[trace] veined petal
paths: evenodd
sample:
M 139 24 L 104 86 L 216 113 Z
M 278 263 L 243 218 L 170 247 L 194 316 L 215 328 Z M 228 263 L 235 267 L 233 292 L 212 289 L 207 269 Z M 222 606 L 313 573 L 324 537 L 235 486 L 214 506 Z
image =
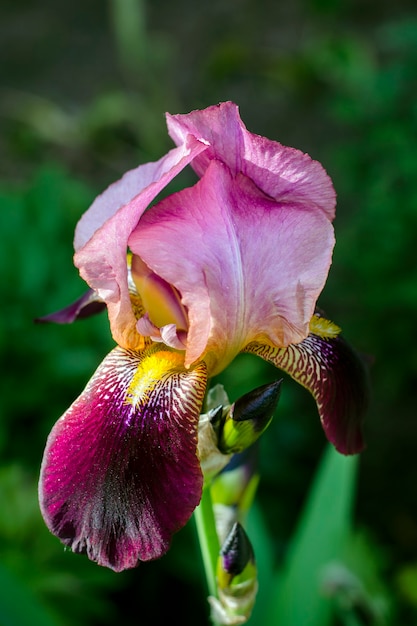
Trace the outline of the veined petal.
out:
M 363 448 L 362 425 L 368 402 L 367 372 L 360 358 L 342 337 L 331 332 L 327 333 L 325 323 L 320 318 L 314 329 L 318 334 L 311 332 L 305 340 L 296 345 L 291 345 L 285 348 L 278 348 L 268 344 L 252 343 L 246 347 L 245 352 L 256 354 L 287 373 L 295 380 L 310 391 L 315 398 L 323 427 L 329 441 L 334 444 L 337 450 L 345 454 L 359 453 Z
M 331 221 L 335 214 L 336 195 L 331 180 L 319 162 L 315 161 L 297 149 L 286 147 L 279 143 L 249 132 L 240 118 L 237 105 L 231 102 L 226 102 L 184 115 L 166 115 L 169 134 L 177 145 L 181 144 L 187 135 L 191 134 L 201 141 L 208 142 L 210 147 L 193 160 L 192 165 L 199 176 L 203 175 L 212 159 L 217 159 L 227 164 L 233 174 L 240 172 L 249 177 L 263 192 L 276 200 L 294 202 L 322 210 Z
M 124 175 L 122 179 L 110 186 L 104 193 L 97 197 L 89 209 L 82 217 L 77 225 L 74 242 L 75 250 L 74 263 L 79 269 L 81 276 L 98 295 L 107 303 L 112 334 L 118 344 L 126 348 L 142 349 L 145 345 L 135 329 L 136 320 L 132 310 L 127 286 L 128 282 L 126 262 L 127 242 L 130 234 L 134 229 L 143 213 L 156 196 L 196 155 L 206 148 L 205 144 L 190 136 L 184 138 L 182 145 L 172 150 L 159 161 L 142 165 Z
M 279 203 L 266 196 L 244 175 L 233 177 L 226 165 L 213 160 L 199 183 L 163 200 L 146 213 L 129 239 L 129 246 L 134 253 L 139 255 L 152 270 L 177 289 L 188 314 L 189 324 L 185 365 L 189 365 L 204 356 L 212 375 L 227 365 L 246 344 L 265 336 L 276 345 L 283 346 L 303 340 L 307 335 L 316 300 L 325 282 L 330 264 L 334 240 L 333 228 L 321 211 L 312 212 L 287 202 Z
M 49 437 L 42 465 L 40 483 L 40 500 L 42 512 L 49 529 L 75 552 L 86 552 L 90 559 L 118 571 L 136 566 L 140 562 L 160 557 L 168 548 L 172 534 L 186 523 L 201 498 L 202 475 L 197 455 L 197 435 L 198 421 L 206 384 L 206 369 L 203 363 L 188 371 L 183 368 L 183 356 L 155 345 L 139 353 L 117 347 L 104 360 L 82 394 L 56 424 Z

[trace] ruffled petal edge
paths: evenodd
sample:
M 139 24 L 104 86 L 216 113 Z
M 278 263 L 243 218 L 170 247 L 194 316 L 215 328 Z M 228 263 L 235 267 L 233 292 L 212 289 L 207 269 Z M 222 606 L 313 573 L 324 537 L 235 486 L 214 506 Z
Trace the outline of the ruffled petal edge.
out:
M 206 369 L 203 363 L 190 370 L 184 370 L 182 356 L 164 347 L 154 345 L 139 353 L 116 348 L 106 357 L 81 395 L 55 425 L 48 439 L 41 470 L 39 489 L 41 511 L 50 530 L 75 552 L 86 553 L 91 560 L 117 571 L 135 567 L 139 562 L 158 558 L 167 551 L 173 534 L 187 522 L 201 498 L 203 479 L 197 452 L 197 432 L 200 411 L 206 387 Z

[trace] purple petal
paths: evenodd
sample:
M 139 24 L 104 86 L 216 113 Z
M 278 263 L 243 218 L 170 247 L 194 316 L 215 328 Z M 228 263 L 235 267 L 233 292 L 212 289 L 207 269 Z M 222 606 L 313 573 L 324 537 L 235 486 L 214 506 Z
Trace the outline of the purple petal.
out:
M 298 150 L 284 146 L 279 143 L 249 132 L 240 118 L 238 108 L 233 102 L 225 102 L 200 111 L 196 111 L 183 115 L 167 115 L 168 132 L 177 145 L 181 144 L 189 133 L 201 141 L 208 142 L 209 148 L 194 158 L 192 166 L 201 177 L 214 158 L 226 163 L 233 174 L 242 173 L 249 177 L 262 191 L 276 200 L 295 202 L 323 211 L 330 221 L 334 218 L 336 197 L 331 180 L 319 162 L 313 160 L 307 155 Z
M 257 343 L 250 344 L 245 351 L 256 354 L 284 371 L 312 393 L 316 401 L 324 430 L 329 441 L 342 453 L 349 454 L 360 452 L 364 446 L 362 434 L 363 419 L 368 405 L 368 383 L 365 368 L 360 358 L 341 336 L 322 336 L 311 333 L 305 340 L 296 345 L 291 345 L 286 348 L 278 348 L 268 345 Z
M 66 324 L 74 322 L 77 319 L 82 319 L 99 313 L 105 310 L 106 306 L 102 299 L 90 288 L 85 294 L 70 305 L 58 311 L 36 319 L 36 322 L 51 322 L 61 324 Z
M 158 558 L 168 549 L 172 534 L 186 523 L 200 500 L 203 480 L 197 453 L 197 426 L 206 384 L 206 371 L 203 363 L 191 370 L 184 370 L 182 356 L 159 346 L 152 346 L 142 353 L 116 348 L 106 357 L 81 395 L 55 425 L 48 439 L 41 470 L 39 493 L 42 513 L 50 530 L 75 552 L 85 552 L 93 561 L 117 571 L 137 566 L 138 562 Z
M 170 196 L 147 211 L 129 240 L 130 249 L 140 256 L 152 270 L 177 289 L 188 312 L 189 324 L 187 343 L 186 366 L 207 355 L 211 375 L 225 367 L 247 343 L 266 335 L 273 344 L 283 346 L 300 341 L 307 336 L 317 298 L 327 278 L 334 242 L 333 227 L 321 211 L 312 212 L 287 202 L 278 203 L 266 196 L 244 175 L 233 177 L 227 167 L 213 160 L 202 179 L 194 186 Z

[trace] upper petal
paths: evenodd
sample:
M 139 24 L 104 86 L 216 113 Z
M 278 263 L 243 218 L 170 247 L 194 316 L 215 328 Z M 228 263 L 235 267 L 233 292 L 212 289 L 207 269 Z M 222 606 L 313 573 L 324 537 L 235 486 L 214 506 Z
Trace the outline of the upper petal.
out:
M 245 351 L 258 355 L 284 371 L 312 393 L 316 401 L 322 424 L 328 439 L 341 453 L 350 454 L 360 452 L 364 446 L 362 432 L 363 419 L 367 409 L 369 395 L 367 373 L 361 359 L 343 338 L 337 334 L 338 329 L 323 319 L 312 319 L 312 331 L 306 339 L 297 345 L 291 345 L 285 348 L 279 348 L 267 344 L 253 343 L 246 347 Z M 336 328 L 336 333 L 326 332 L 328 328 Z
M 197 432 L 199 415 L 206 384 L 206 370 L 203 364 L 185 372 L 181 355 L 160 347 L 152 346 L 140 354 L 117 347 L 105 359 L 82 394 L 55 425 L 48 439 L 41 471 L 40 486 L 40 502 L 43 515 L 50 530 L 76 552 L 86 552 L 90 559 L 117 571 L 136 566 L 139 561 L 157 558 L 167 551 L 172 534 L 185 524 L 201 499 L 202 475 L 197 455 Z
M 129 239 L 129 247 L 144 260 L 149 267 L 177 289 L 188 312 L 189 324 L 186 359 L 187 366 L 204 355 L 213 373 L 224 367 L 249 342 L 264 336 L 277 345 L 283 346 L 300 341 L 306 337 L 317 298 L 325 282 L 331 261 L 334 238 L 332 226 L 321 211 L 310 211 L 294 202 L 276 202 L 259 191 L 247 177 L 239 175 L 234 178 L 226 166 L 214 159 L 198 184 L 165 199 L 145 214 Z
M 74 243 L 76 252 L 73 260 L 84 279 L 107 304 L 113 338 L 120 345 L 127 348 L 142 348 L 143 344 L 135 328 L 136 320 L 132 310 L 129 297 L 126 261 L 127 243 L 129 236 L 150 203 L 163 188 L 197 155 L 207 146 L 190 136 L 185 136 L 183 144 L 169 152 L 159 161 L 142 165 L 124 175 L 122 179 L 112 185 L 96 199 L 77 225 Z
M 130 213 L 134 213 L 134 217 L 138 219 L 143 211 L 143 199 L 149 202 L 197 155 L 208 147 L 190 135 L 184 134 L 182 142 L 176 143 L 178 147 L 171 150 L 163 157 L 157 161 L 143 164 L 125 173 L 121 179 L 112 184 L 96 198 L 90 207 L 83 215 L 77 225 L 74 238 L 74 247 L 76 251 L 83 247 L 99 229 L 123 207 L 129 204 L 129 210 L 118 214 L 120 222 L 125 222 Z
M 225 102 L 218 105 L 183 115 L 167 115 L 168 132 L 177 145 L 181 144 L 187 135 L 191 134 L 200 140 L 209 143 L 209 148 L 194 159 L 192 165 L 199 176 L 203 175 L 211 160 L 218 159 L 227 164 L 233 174 L 241 172 L 250 178 L 265 193 L 277 200 L 296 201 L 322 210 L 329 219 L 334 219 L 336 196 L 331 180 L 320 163 L 298 150 L 249 132 L 240 118 L 237 105 L 231 102 Z

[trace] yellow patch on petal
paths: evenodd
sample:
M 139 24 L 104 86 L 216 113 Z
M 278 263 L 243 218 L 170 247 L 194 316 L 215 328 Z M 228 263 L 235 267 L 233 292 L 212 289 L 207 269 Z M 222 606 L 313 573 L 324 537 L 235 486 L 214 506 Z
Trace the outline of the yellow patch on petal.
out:
M 133 377 L 126 394 L 126 403 L 135 406 L 140 403 L 146 403 L 154 390 L 166 377 L 170 376 L 174 373 L 184 371 L 184 355 L 154 346 L 143 357 L 139 363 L 136 372 Z
M 340 334 L 341 328 L 329 320 L 319 315 L 314 315 L 311 320 L 309 328 L 311 333 L 319 336 L 322 338 L 330 338 L 335 337 Z
M 176 289 L 156 274 L 143 262 L 139 256 L 133 255 L 131 261 L 131 272 L 133 281 L 136 287 L 145 311 L 147 312 L 152 323 L 159 327 L 169 324 L 174 323 L 179 330 L 188 330 L 188 323 L 187 314 L 183 305 L 182 306 L 180 295 Z

